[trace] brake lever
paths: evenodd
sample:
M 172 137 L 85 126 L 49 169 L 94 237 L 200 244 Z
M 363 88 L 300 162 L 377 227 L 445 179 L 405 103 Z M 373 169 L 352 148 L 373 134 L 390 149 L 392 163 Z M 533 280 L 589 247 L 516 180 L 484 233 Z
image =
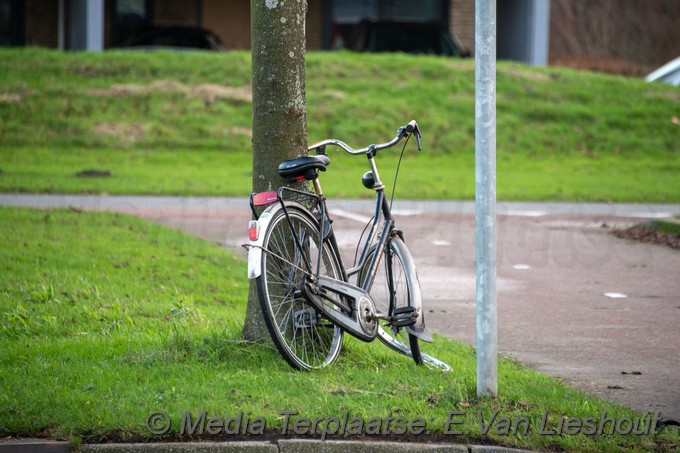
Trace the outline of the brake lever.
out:
M 415 135 L 418 152 L 422 150 L 420 141 L 421 137 L 419 127 L 416 121 L 414 119 L 406 125 L 399 129 L 405 135 L 411 134 Z
M 421 136 L 420 131 L 418 126 L 416 124 L 415 130 L 414 128 L 413 134 L 415 137 L 418 151 L 420 151 L 422 150 L 421 145 Z

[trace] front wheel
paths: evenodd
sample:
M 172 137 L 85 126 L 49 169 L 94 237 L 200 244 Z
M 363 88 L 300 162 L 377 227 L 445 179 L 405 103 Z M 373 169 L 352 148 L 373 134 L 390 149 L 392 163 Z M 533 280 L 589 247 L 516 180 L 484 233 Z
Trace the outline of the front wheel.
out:
M 301 286 L 306 272 L 314 273 L 321 253 L 321 266 L 320 275 L 342 280 L 343 276 L 339 259 L 335 249 L 326 241 L 318 249 L 319 223 L 302 207 L 294 203 L 286 203 L 288 218 L 279 204 L 270 209 L 271 220 L 264 234 L 261 275 L 256 280 L 257 288 L 264 319 L 275 346 L 290 365 L 299 370 L 306 370 L 327 366 L 336 360 L 341 349 L 343 333 L 341 329 L 325 318 L 310 304 L 305 300 Z
M 398 308 L 410 307 L 421 310 L 420 295 L 420 290 L 412 257 L 403 241 L 397 237 L 392 237 L 388 241 L 383 251 L 372 287 L 367 289 L 375 303 L 376 309 L 379 314 L 392 316 Z M 395 326 L 384 320 L 380 320 L 377 337 L 386 345 L 396 351 L 412 358 L 418 365 L 423 363 L 418 337 L 408 332 L 406 327 Z M 374 246 L 369 252 L 367 259 L 359 275 L 359 284 L 362 284 L 373 260 L 377 247 Z M 421 311 L 419 318 L 422 323 L 422 315 Z

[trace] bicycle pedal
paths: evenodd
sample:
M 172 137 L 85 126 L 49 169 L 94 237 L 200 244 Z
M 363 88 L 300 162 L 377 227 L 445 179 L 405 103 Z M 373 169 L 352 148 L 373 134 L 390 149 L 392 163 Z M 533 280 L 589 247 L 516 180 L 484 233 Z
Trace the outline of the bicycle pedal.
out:
M 408 327 L 414 325 L 416 321 L 416 319 L 412 317 L 408 317 L 410 318 L 401 319 L 397 319 L 390 323 L 390 326 L 395 327 Z
M 394 320 L 390 324 L 395 327 L 406 327 L 414 325 L 417 317 L 415 308 L 408 306 L 406 307 L 400 307 L 394 310 Z

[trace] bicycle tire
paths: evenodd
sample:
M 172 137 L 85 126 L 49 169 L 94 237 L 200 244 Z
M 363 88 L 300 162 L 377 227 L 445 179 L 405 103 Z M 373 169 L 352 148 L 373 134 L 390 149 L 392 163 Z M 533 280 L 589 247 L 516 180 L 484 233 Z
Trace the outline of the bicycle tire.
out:
M 306 301 L 299 290 L 304 274 L 304 258 L 315 270 L 318 256 L 319 224 L 307 210 L 297 203 L 286 202 L 288 217 L 279 203 L 268 208 L 271 218 L 264 234 L 261 274 L 256 280 L 256 287 L 265 323 L 276 348 L 287 362 L 295 369 L 306 370 L 327 366 L 336 360 L 342 347 L 343 331 L 330 321 L 322 317 L 316 309 Z M 322 265 L 321 274 L 342 280 L 341 264 L 336 251 L 326 240 L 322 247 Z M 299 241 L 294 240 L 293 231 Z
M 368 291 L 375 304 L 378 313 L 392 315 L 395 308 L 417 305 L 413 301 L 420 300 L 420 290 L 413 260 L 404 242 L 399 237 L 393 237 L 386 243 L 372 287 Z M 409 333 L 405 327 L 396 327 L 390 325 L 382 319 L 379 323 L 377 338 L 384 344 L 395 351 L 410 357 L 419 365 L 423 364 L 423 356 L 421 352 L 418 337 Z M 378 247 L 374 246 L 369 251 L 365 264 L 359 274 L 359 285 L 363 281 Z M 389 286 L 390 265 L 392 277 L 392 292 Z M 394 294 L 393 304 L 390 304 L 390 294 Z M 416 306 L 419 310 L 422 307 Z

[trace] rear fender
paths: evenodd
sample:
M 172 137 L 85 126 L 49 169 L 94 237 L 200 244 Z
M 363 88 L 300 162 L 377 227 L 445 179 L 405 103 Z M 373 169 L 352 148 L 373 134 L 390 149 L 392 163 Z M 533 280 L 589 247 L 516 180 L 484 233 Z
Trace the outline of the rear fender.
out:
M 258 236 L 256 240 L 252 240 L 249 242 L 248 253 L 248 279 L 255 279 L 261 275 L 262 261 L 262 248 L 268 226 L 273 216 L 270 208 L 264 211 L 257 220 L 257 224 Z

